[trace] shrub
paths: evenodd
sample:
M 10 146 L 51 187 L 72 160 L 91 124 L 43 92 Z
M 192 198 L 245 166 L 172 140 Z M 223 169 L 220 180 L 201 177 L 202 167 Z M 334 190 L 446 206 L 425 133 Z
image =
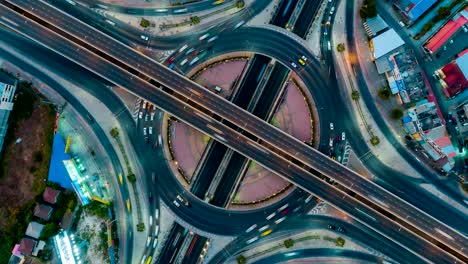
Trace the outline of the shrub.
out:
M 360 97 L 360 95 L 358 91 L 357 90 L 353 90 L 352 93 L 352 99 L 354 100 L 358 100 Z
M 397 108 L 396 108 L 392 110 L 390 114 L 391 118 L 397 120 L 399 120 L 403 115 L 403 111 Z
M 345 49 L 344 43 L 341 43 L 337 45 L 337 50 L 338 52 L 342 52 L 346 50 Z
M 142 18 L 140 22 L 140 26 L 145 28 L 150 26 L 150 24 L 151 24 L 149 20 Z
M 245 4 L 243 0 L 238 0 L 236 3 L 236 7 L 238 8 L 242 8 L 246 5 Z
M 288 239 L 284 241 L 284 245 L 286 248 L 290 248 L 294 246 L 294 240 L 290 239 Z
M 243 264 L 247 263 L 247 259 L 242 255 L 238 256 L 236 259 L 238 264 Z
M 197 16 L 193 16 L 191 19 L 192 23 L 195 25 L 200 23 L 200 18 Z
M 374 145 L 374 146 L 379 144 L 380 142 L 379 138 L 377 136 L 373 136 L 370 140 L 371 144 Z
M 382 88 L 378 91 L 378 96 L 383 100 L 387 100 L 389 99 L 391 95 L 391 91 L 386 87 Z

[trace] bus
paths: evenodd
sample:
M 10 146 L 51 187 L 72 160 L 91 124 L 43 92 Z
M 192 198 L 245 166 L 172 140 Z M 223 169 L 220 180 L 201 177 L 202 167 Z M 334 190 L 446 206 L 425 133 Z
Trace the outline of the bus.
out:
M 213 1 L 213 5 L 218 5 L 224 3 L 224 0 L 218 0 L 214 2 Z

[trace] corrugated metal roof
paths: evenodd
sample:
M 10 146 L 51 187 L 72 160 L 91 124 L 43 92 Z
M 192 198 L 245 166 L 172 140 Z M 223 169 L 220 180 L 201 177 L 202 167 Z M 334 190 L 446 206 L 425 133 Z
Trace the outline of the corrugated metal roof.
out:
M 402 38 L 398 35 L 394 29 L 390 29 L 385 32 L 379 35 L 372 39 L 373 44 L 374 48 L 374 58 L 377 59 L 388 53 L 405 44 L 405 43 Z

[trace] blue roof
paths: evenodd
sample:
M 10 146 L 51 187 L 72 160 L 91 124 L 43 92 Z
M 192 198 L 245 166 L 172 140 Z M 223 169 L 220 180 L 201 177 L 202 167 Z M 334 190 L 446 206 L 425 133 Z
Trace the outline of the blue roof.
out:
M 411 1 L 414 5 L 414 6 L 408 13 L 411 18 L 413 21 L 418 19 L 421 15 L 427 11 L 431 6 L 437 2 L 437 0 L 411 0 Z
M 408 116 L 404 116 L 402 119 L 403 123 L 407 123 L 412 122 L 412 118 Z
M 51 160 L 49 170 L 48 180 L 54 182 L 58 183 L 64 188 L 72 190 L 71 180 L 65 167 L 62 161 L 71 159 L 70 155 L 64 152 L 65 148 L 65 144 L 63 140 L 57 132 L 54 137 Z

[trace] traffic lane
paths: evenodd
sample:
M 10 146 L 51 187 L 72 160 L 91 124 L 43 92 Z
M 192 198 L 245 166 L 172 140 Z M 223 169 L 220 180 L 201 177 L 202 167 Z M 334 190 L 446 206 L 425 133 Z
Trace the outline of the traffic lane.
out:
M 143 40 L 140 37 L 144 32 L 134 28 L 123 22 L 113 20 L 117 27 L 110 27 L 103 17 L 91 11 L 87 8 L 80 5 L 72 6 L 64 1 L 56 0 L 51 0 L 51 3 L 55 6 L 67 11 L 67 13 L 79 18 L 83 21 L 89 21 L 88 23 L 98 28 L 129 45 L 137 44 L 145 46 L 149 45 L 150 48 L 159 49 L 172 49 L 176 48 L 185 42 L 189 42 L 194 40 L 193 31 L 166 37 L 162 36 L 151 36 L 149 42 Z M 218 25 L 214 24 L 214 26 L 206 25 L 197 33 L 201 34 L 208 27 L 212 28 L 212 31 L 219 32 L 228 29 L 232 29 L 238 23 L 242 21 L 247 21 L 268 6 L 269 1 L 265 0 L 262 1 L 258 0 L 251 5 L 245 8 L 234 16 L 226 19 L 226 20 Z
M 251 244 L 245 243 L 256 235 L 246 232 L 240 235 L 212 258 L 209 263 L 221 263 L 226 262 L 229 258 L 247 250 L 263 245 L 272 241 L 282 240 L 295 234 L 315 229 L 328 229 L 329 224 L 344 228 L 345 233 L 337 233 L 338 235 L 347 237 L 357 242 L 368 246 L 401 263 L 426 263 L 420 257 L 401 246 L 398 241 L 393 241 L 361 224 L 353 222 L 350 223 L 346 221 L 328 216 L 322 215 L 309 215 L 301 217 L 294 217 L 283 222 L 278 226 L 278 230 L 267 237 L 264 237 Z
M 371 254 L 357 251 L 353 250 L 337 249 L 325 248 L 308 248 L 304 249 L 298 249 L 267 256 L 253 262 L 253 264 L 262 264 L 277 263 L 290 262 L 296 260 L 303 261 L 307 261 L 307 263 L 311 263 L 318 262 L 316 263 L 331 262 L 338 263 L 344 261 L 358 260 L 362 263 L 379 263 L 381 260 L 381 258 Z M 321 258 L 318 260 L 314 260 L 309 258 Z
M 80 114 L 81 118 L 86 119 L 85 117 L 90 114 L 75 96 L 70 93 L 67 89 L 44 73 L 6 51 L 1 49 L 0 50 L 0 56 L 6 59 L 13 64 L 17 65 L 19 68 L 35 77 L 52 88 L 63 98 Z M 105 133 L 97 123 L 88 124 L 89 127 L 94 133 L 99 140 L 102 146 L 106 152 L 115 171 L 123 171 L 123 169 L 120 165 L 118 157 L 114 150 Z M 125 214 L 127 214 L 125 206 L 121 206 L 128 197 L 128 190 L 125 186 L 121 186 L 117 181 L 113 176 L 114 182 L 118 187 L 117 199 L 121 203 L 116 203 L 120 216 L 123 209 Z M 132 251 L 133 245 L 131 236 L 127 236 L 126 231 L 128 229 L 126 224 L 122 225 L 123 231 L 122 244 L 126 250 L 121 250 L 124 252 L 124 256 L 132 257 Z M 10 32 L 0 29 L 3 35 L 1 36 L 8 36 L 12 39 L 20 39 Z M 14 47 L 21 49 L 21 40 L 19 43 L 15 43 Z M 131 219 L 128 223 L 130 227 L 133 226 Z M 52 58 L 48 58 L 52 64 L 54 62 Z M 4 40 L 11 40 L 9 38 Z M 127 219 L 128 217 L 123 218 Z

